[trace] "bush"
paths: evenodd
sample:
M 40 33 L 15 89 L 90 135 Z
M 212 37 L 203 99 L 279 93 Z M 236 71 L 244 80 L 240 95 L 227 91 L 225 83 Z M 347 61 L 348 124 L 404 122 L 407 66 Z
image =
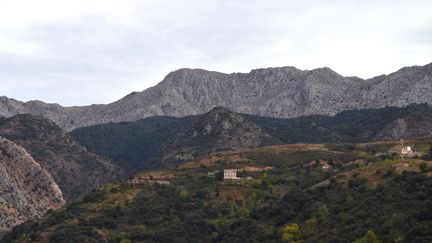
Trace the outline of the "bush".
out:
M 418 165 L 420 170 L 420 171 L 424 173 L 428 171 L 428 165 L 424 162 L 423 162 Z

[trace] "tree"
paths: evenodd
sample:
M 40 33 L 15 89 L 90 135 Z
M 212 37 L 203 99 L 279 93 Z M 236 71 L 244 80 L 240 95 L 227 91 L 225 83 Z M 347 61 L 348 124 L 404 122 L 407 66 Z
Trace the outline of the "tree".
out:
M 305 221 L 305 230 L 304 230 L 306 234 L 310 234 L 309 235 L 315 232 L 317 228 L 318 224 L 318 220 L 314 217 L 311 218 Z
M 320 204 L 318 207 L 317 212 L 319 217 L 323 219 L 327 219 L 330 215 L 330 214 L 329 210 L 325 204 Z
M 329 164 L 327 165 L 334 166 L 335 165 L 333 159 L 331 158 L 329 158 L 327 162 Z
M 319 166 L 320 162 L 318 159 L 315 159 L 314 163 L 313 164 L 314 169 L 315 168 Z
M 427 172 L 428 168 L 428 165 L 424 162 L 423 162 L 418 165 L 420 169 L 421 172 L 423 173 Z
M 300 241 L 302 235 L 301 234 L 299 225 L 295 223 L 291 223 L 293 224 L 289 224 L 282 228 L 282 238 L 284 241 L 295 242 L 299 242 L 299 239 Z
M 365 235 L 359 239 L 354 242 L 355 243 L 381 243 L 382 241 L 378 239 L 378 238 L 375 234 L 370 228 Z

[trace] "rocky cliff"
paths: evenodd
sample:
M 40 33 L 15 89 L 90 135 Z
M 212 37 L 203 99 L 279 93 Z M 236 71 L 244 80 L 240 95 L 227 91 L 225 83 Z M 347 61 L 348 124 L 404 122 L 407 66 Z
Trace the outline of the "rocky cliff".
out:
M 252 122 L 248 120 L 240 114 L 233 112 L 221 107 L 216 107 L 209 112 L 201 116 L 198 121 L 182 132 L 178 133 L 176 137 L 170 142 L 165 145 L 163 161 L 185 161 L 193 159 L 197 156 L 217 151 L 232 150 L 236 150 L 274 144 L 279 142 Z
M 432 119 L 417 119 L 417 117 L 403 117 L 405 118 L 400 118 L 396 120 L 390 124 L 374 137 L 373 141 L 398 141 L 402 139 L 411 139 L 429 136 L 432 136 Z
M 223 106 L 234 111 L 262 116 L 289 118 L 313 114 L 324 114 L 333 115 L 343 110 L 358 108 L 378 108 L 386 106 L 394 106 L 401 107 L 414 103 L 432 103 L 432 68 L 432 63 L 424 66 L 407 67 L 388 75 L 384 75 L 365 80 L 354 77 L 343 77 L 327 67 L 311 70 L 300 70 L 294 67 L 269 68 L 253 70 L 249 73 L 237 73 L 227 74 L 197 69 L 182 69 L 169 73 L 164 80 L 157 85 L 142 92 L 134 92 L 120 100 L 107 105 L 94 105 L 82 107 L 62 107 L 56 104 L 48 104 L 38 101 L 33 101 L 25 103 L 4 97 L 0 98 L 0 115 L 9 117 L 18 114 L 27 113 L 45 116 L 67 130 L 72 130 L 79 127 L 112 122 L 133 121 L 152 116 L 161 115 L 179 117 L 189 115 L 206 113 L 216 106 Z
M 112 181 L 122 175 L 122 171 L 108 161 L 96 155 L 89 152 L 54 123 L 42 117 L 38 117 L 30 115 L 19 115 L 9 118 L 0 118 L 0 135 L 16 143 L 26 149 L 32 156 L 44 169 L 50 173 L 62 191 L 65 199 L 67 201 L 92 190 Z
M 25 149 L 6 139 L 0 137 L 0 233 L 10 230 L 16 225 L 21 223 L 29 219 L 35 219 L 40 217 L 46 213 L 49 209 L 56 209 L 64 204 L 61 190 L 48 172 L 39 165 Z

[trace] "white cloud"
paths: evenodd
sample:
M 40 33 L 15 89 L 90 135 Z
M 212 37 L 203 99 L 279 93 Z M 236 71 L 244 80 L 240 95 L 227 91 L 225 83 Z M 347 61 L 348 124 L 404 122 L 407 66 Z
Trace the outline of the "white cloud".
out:
M 190 0 L 169 1 L 165 0 L 78 0 L 74 1 L 56 0 L 0 0 L 0 94 L 23 100 L 37 99 L 69 105 L 112 102 L 132 91 L 139 91 L 156 84 L 170 71 L 184 67 L 195 67 L 225 72 L 248 71 L 252 68 L 274 66 L 295 66 L 305 69 L 327 66 L 344 75 L 351 76 L 355 75 L 365 78 L 394 71 L 404 66 L 425 64 L 431 62 L 432 46 L 432 1 L 348 0 L 268 0 L 210 0 L 206 1 Z

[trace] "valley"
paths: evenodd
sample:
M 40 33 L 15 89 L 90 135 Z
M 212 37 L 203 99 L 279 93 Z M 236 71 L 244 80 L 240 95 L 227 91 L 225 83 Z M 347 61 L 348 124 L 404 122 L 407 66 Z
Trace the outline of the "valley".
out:
M 22 114 L 0 118 L 0 134 L 8 145 L 22 150 L 24 155 L 7 155 L 0 162 L 2 178 L 0 233 L 4 235 L 0 242 L 234 242 L 245 240 L 273 242 L 287 241 L 292 242 L 351 242 L 372 237 L 387 242 L 427 242 L 431 240 L 430 223 L 432 160 L 432 105 L 414 103 L 404 106 L 344 110 L 340 112 L 305 112 L 291 118 L 258 116 L 255 112 L 238 113 L 222 106 L 216 106 L 205 112 L 176 113 L 172 116 L 155 116 L 139 115 L 132 119 L 127 118 L 95 120 L 94 125 L 82 127 L 85 123 L 66 126 L 51 116 L 62 107 L 40 115 Z M 328 78 L 329 70 L 312 70 L 310 74 Z M 196 71 L 182 70 L 182 74 L 193 80 Z M 428 66 L 415 68 L 414 72 L 428 70 Z M 169 77 L 178 80 L 177 72 Z
M 355 243 L 432 243 L 432 1 L 328 1 L 194 0 L 166 1 L 146 0 L 104 1 L 0 0 L 0 243 Z
M 6 234 L 0 242 L 67 242 L 72 239 L 82 242 L 104 241 L 113 242 L 161 241 L 188 242 L 227 242 L 240 241 L 245 238 L 259 241 L 278 242 L 282 240 L 312 242 L 323 239 L 327 242 L 353 241 L 362 237 L 368 232 L 389 243 L 398 238 L 421 242 L 429 240 L 431 233 L 425 227 L 431 223 L 425 218 L 419 218 L 413 208 L 426 208 L 422 215 L 429 215 L 430 189 L 432 170 L 432 139 L 430 127 L 432 108 L 425 104 L 400 107 L 346 111 L 333 116 L 318 115 L 287 119 L 260 117 L 234 112 L 222 107 L 216 107 L 205 114 L 180 118 L 170 117 L 153 117 L 133 122 L 113 123 L 82 128 L 68 133 L 46 118 L 24 115 L 0 119 L 0 135 L 17 143 L 28 151 L 58 186 L 66 202 L 49 211 L 32 214 L 27 213 L 14 224 L 22 223 Z M 371 221 L 355 220 L 361 218 L 371 218 L 373 213 L 387 211 Z M 26 205 L 8 196 L 6 204 Z M 407 226 L 397 225 L 402 220 L 410 222 Z M 389 229 L 381 226 L 393 222 Z M 46 200 L 56 200 L 50 196 Z

